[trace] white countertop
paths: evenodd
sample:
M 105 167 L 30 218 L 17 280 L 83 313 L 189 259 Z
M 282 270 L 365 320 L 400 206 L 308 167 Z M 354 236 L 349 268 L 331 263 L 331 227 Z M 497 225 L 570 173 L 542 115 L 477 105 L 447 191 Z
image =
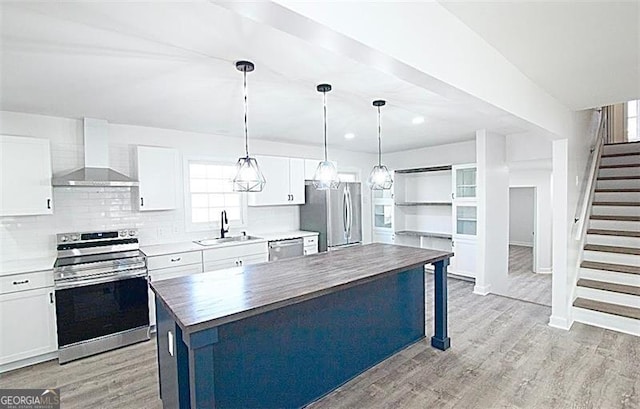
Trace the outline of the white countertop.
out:
M 298 230 L 294 231 L 271 233 L 259 233 L 255 234 L 251 233 L 249 234 L 260 238 L 249 242 L 244 241 L 224 243 L 213 246 L 204 246 L 191 242 L 179 242 L 145 246 L 141 246 L 140 250 L 148 257 L 160 256 L 170 254 L 194 251 L 200 251 L 209 249 L 241 245 L 250 243 L 254 243 L 303 237 L 318 235 L 318 232 L 313 232 L 307 231 Z
M 15 274 L 20 274 L 30 272 L 52 270 L 55 260 L 55 256 L 51 256 L 49 257 L 33 258 L 29 259 L 13 260 L 0 260 L 0 276 L 3 276 Z

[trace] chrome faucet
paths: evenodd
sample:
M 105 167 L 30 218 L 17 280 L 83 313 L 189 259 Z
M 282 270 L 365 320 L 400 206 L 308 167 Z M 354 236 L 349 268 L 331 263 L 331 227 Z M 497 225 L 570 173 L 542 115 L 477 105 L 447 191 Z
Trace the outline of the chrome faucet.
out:
M 229 227 L 226 210 L 221 211 L 221 223 L 220 238 L 225 238 L 225 234 L 229 232 Z M 225 226 L 226 224 L 226 228 L 225 230 Z

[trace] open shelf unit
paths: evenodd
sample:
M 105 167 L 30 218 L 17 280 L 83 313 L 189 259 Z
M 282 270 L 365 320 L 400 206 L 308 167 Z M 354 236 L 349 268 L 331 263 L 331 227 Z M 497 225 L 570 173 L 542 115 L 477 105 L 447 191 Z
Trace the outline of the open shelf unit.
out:
M 475 273 L 477 220 L 476 195 L 477 191 L 475 163 L 466 165 L 446 165 L 396 170 L 394 175 L 393 216 L 394 242 L 398 244 L 449 251 L 453 251 L 455 255 L 451 260 L 449 271 L 456 274 L 473 277 Z

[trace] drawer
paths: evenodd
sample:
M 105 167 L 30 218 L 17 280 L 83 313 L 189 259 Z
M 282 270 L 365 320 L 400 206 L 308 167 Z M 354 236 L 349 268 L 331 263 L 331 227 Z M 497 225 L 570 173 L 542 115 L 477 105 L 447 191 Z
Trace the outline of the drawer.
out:
M 0 294 L 10 293 L 20 291 L 30 290 L 47 287 L 53 287 L 54 284 L 53 279 L 53 272 L 50 270 L 44 271 L 12 275 L 0 277 Z
M 193 251 L 191 252 L 175 253 L 159 256 L 147 257 L 147 266 L 149 270 L 154 270 L 167 268 L 193 264 L 202 264 L 202 251 Z
M 239 267 L 266 262 L 268 261 L 268 253 L 261 253 L 263 254 L 252 255 L 232 258 L 220 260 L 212 260 L 204 263 L 204 272 L 209 272 L 224 269 Z
M 157 281 L 180 277 L 186 276 L 194 274 L 202 273 L 202 264 L 195 264 L 180 266 L 173 267 L 157 270 L 150 270 L 149 272 L 150 280 L 154 282 Z
M 304 245 L 305 247 L 312 246 L 317 246 L 318 240 L 318 235 L 316 235 L 312 236 L 304 237 Z
M 250 255 L 267 254 L 268 252 L 268 246 L 267 242 L 262 242 L 260 243 L 255 243 L 238 245 L 219 248 L 209 249 L 203 251 L 203 257 L 204 263 L 233 258 L 239 258 Z
M 317 245 L 314 245 L 310 246 L 305 246 L 304 249 L 304 255 L 309 255 L 318 253 L 318 249 Z

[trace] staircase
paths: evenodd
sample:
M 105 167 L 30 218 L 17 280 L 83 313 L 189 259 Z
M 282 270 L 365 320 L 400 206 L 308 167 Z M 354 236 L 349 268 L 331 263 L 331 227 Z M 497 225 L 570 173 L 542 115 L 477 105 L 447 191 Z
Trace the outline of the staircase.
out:
M 578 279 L 573 309 L 574 320 L 580 322 L 640 336 L 640 142 L 605 145 L 603 148 L 589 223 Z

